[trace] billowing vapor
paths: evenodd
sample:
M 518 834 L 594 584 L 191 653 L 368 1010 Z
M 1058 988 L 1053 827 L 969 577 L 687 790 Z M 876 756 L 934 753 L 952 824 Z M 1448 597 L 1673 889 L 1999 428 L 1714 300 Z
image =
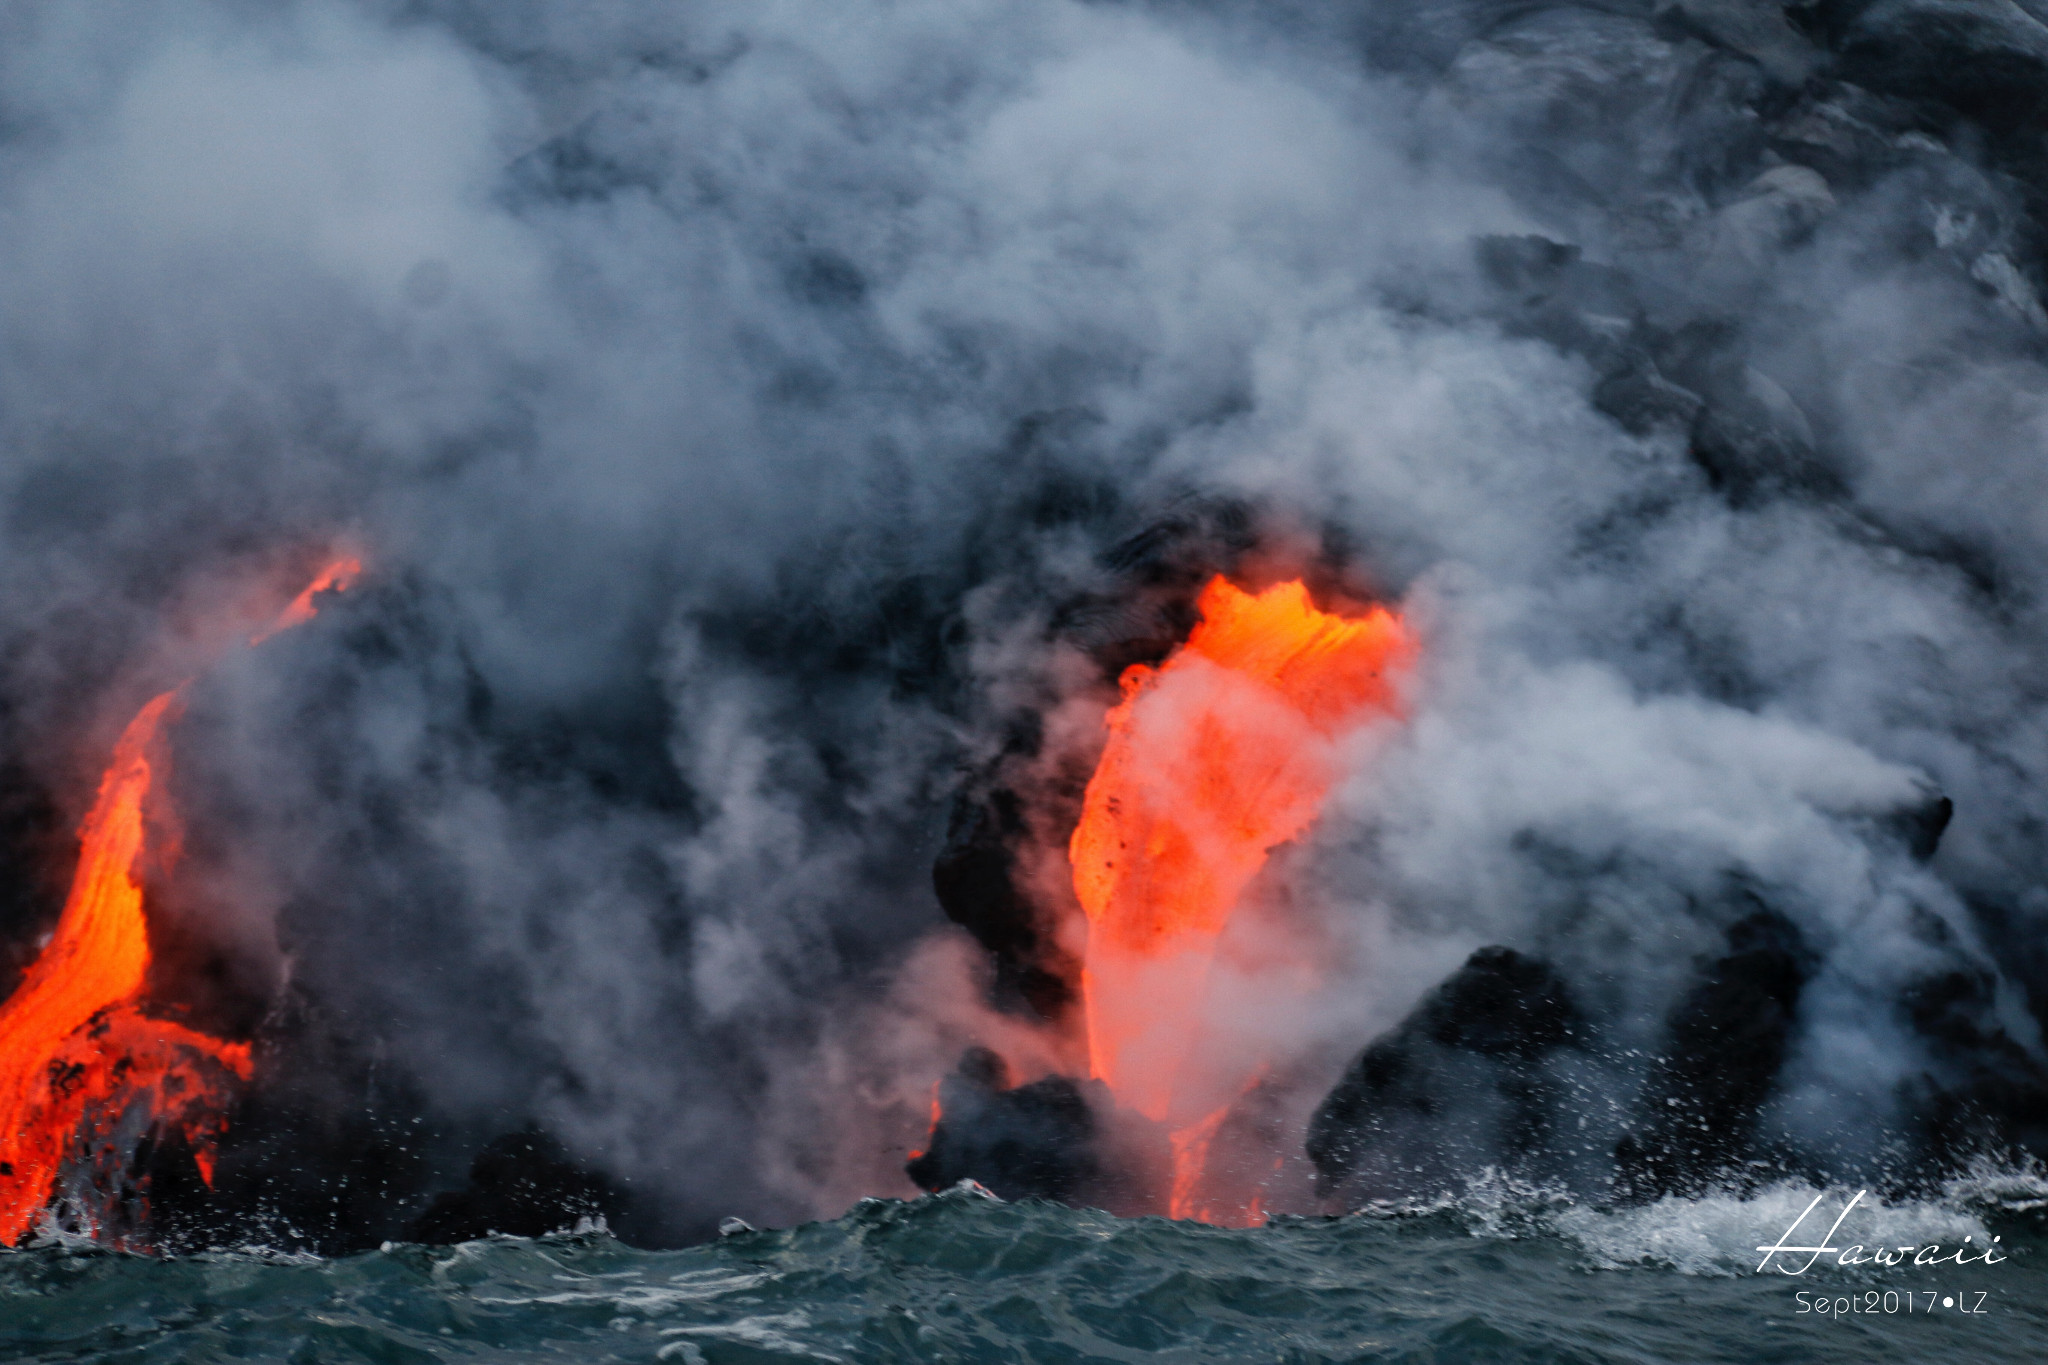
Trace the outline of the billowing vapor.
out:
M 80 6 L 25 0 L 0 17 L 0 844 L 15 888 L 0 907 L 11 971 L 55 920 L 96 767 L 218 586 L 330 543 L 360 547 L 365 573 L 314 622 L 204 673 L 171 733 L 185 859 L 152 893 L 160 963 L 198 1028 L 257 1041 L 257 1085 L 221 1148 L 218 1187 L 324 1246 L 393 1235 L 491 1139 L 537 1127 L 571 1164 L 627 1192 L 637 1237 L 701 1236 L 725 1213 L 783 1222 L 914 1189 L 901 1169 L 963 1048 L 993 1048 L 1020 1082 L 1085 1073 L 1067 1012 L 1085 938 L 1065 854 L 1124 665 L 1164 659 L 1211 575 L 1302 576 L 1324 600 L 1387 604 L 1417 641 L 1398 721 L 1351 742 L 1316 822 L 1261 869 L 1241 913 L 1313 938 L 1320 976 L 1307 995 L 1219 976 L 1216 999 L 1283 1060 L 1268 1075 L 1290 1149 L 1360 1049 L 1473 1078 L 1457 1120 L 1479 1165 L 1513 1156 L 1489 1094 L 1571 1093 L 1585 1129 L 1544 1174 L 1683 1188 L 1642 1146 L 1705 1090 L 1673 1049 L 1754 990 L 1784 1017 L 1760 1091 L 1716 1090 L 1747 1150 L 1794 1170 L 1872 1169 L 1926 1148 L 1957 1158 L 1979 1112 L 2035 1114 L 1995 1138 L 2048 1142 L 2041 1022 L 2048 1014 L 2047 314 L 2038 296 L 2046 171 L 2015 129 L 2027 87 L 1955 91 L 1917 45 L 1936 0 L 1784 5 L 1762 0 L 905 1 L 901 3 L 381 0 Z M 1317 1128 L 1323 1185 L 1403 1194 L 1404 1153 L 1457 1146 L 1402 1126 L 1435 1101 L 1363 1067 L 1360 1134 Z M 932 887 L 935 859 L 999 847 L 1014 914 L 950 924 Z M 1445 1023 L 1494 987 L 1555 1004 L 1556 1044 L 1487 1044 Z M 2048 68 L 2048 14 L 2014 0 L 1974 38 Z M 278 1192 L 324 1160 L 356 1186 Z

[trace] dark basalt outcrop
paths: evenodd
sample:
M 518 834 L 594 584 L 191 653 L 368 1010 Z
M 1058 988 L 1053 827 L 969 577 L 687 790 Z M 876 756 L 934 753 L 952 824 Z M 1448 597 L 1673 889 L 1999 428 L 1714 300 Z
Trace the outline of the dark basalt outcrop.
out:
M 1615 1147 L 1616 1188 L 1624 1198 L 1646 1200 L 1673 1193 L 1694 1193 L 1735 1170 L 1752 1157 L 1757 1115 L 1771 1093 L 1788 1049 L 1800 995 L 1814 962 L 1794 924 L 1767 907 L 1749 914 L 1727 929 L 1728 953 L 1712 961 L 1667 1020 L 1667 1041 L 1640 1102 L 1638 1119 Z
M 918 1187 L 935 1192 L 970 1178 L 1004 1199 L 1069 1199 L 1097 1175 L 1095 1118 L 1080 1088 L 1069 1077 L 1053 1076 L 1022 1086 L 1011 1086 L 1007 1062 L 987 1048 L 970 1048 L 939 1088 L 939 1116 L 924 1150 L 906 1163 L 906 1173 Z
M 1899 1008 L 1929 1054 L 1933 1069 L 1907 1083 L 1904 1108 L 1919 1117 L 1923 1177 L 1936 1179 L 1980 1156 L 2048 1158 L 2048 1070 L 2013 1038 L 1999 1017 L 1996 979 L 1989 970 L 1959 968 L 1921 979 L 1903 992 Z
M 1916 100 L 1944 105 L 1980 124 L 2002 131 L 2037 122 L 2048 109 L 2048 24 L 2016 0 L 1825 0 L 1807 7 L 1839 53 L 1841 72 L 1862 84 Z
M 623 1203 L 622 1195 L 610 1182 L 575 1165 L 557 1140 L 534 1128 L 498 1137 L 485 1146 L 472 1165 L 467 1185 L 461 1190 L 441 1193 L 406 1230 L 407 1241 L 442 1244 L 464 1241 L 495 1233 L 518 1236 L 538 1236 L 572 1227 L 583 1218 L 617 1216 Z
M 1882 823 L 1885 830 L 1904 844 L 1910 856 L 1919 861 L 1928 861 L 1937 852 L 1942 836 L 1954 816 L 1954 805 L 1951 799 L 1936 792 L 1930 792 L 1919 802 L 1905 806 L 1889 814 Z
M 477 1147 L 437 1124 L 428 1096 L 345 1044 L 304 997 L 294 994 L 294 1009 L 277 1021 L 258 1059 L 258 1082 L 236 1107 L 217 1150 L 212 1182 L 204 1181 L 189 1149 L 172 1134 L 155 1134 L 140 1147 L 126 1184 L 147 1201 L 147 1230 L 140 1243 L 173 1252 L 259 1240 L 278 1247 L 343 1257 L 395 1240 L 448 1243 L 498 1232 L 531 1237 L 573 1226 L 584 1216 L 602 1216 L 616 1235 L 637 1245 L 674 1244 L 709 1228 L 675 1226 L 609 1179 L 578 1166 L 557 1140 L 531 1123 Z M 461 1189 L 446 1189 L 445 1156 L 475 1153 Z
M 1029 839 L 1019 796 L 1008 788 L 998 787 L 984 793 L 963 796 L 956 801 L 945 845 L 933 867 L 932 882 L 940 907 L 950 920 L 966 929 L 988 953 L 994 970 L 993 997 L 1000 1006 L 1018 1002 L 1043 1019 L 1059 1019 L 1075 998 L 1062 957 L 1046 929 L 1043 915 L 1022 887 L 1017 853 Z
M 243 1244 L 254 1237 L 276 1247 L 341 1257 L 399 1238 L 436 1188 L 434 1153 L 448 1151 L 456 1139 L 434 1123 L 426 1093 L 349 1042 L 302 989 L 294 989 L 269 1021 L 256 1051 L 256 1081 L 236 1106 L 218 1146 L 212 1184 L 202 1181 L 179 1142 L 152 1144 L 146 1155 L 151 1180 L 149 1244 L 168 1250 Z
M 1547 963 L 1495 945 L 1476 951 L 1459 970 L 1431 991 L 1399 1026 L 1364 1049 L 1313 1116 L 1307 1146 L 1322 1192 L 1415 1191 L 1540 1148 L 1552 1125 L 1557 1097 L 1539 1065 L 1547 1055 L 1574 1043 L 1584 1031 L 1583 1019 L 1566 984 Z

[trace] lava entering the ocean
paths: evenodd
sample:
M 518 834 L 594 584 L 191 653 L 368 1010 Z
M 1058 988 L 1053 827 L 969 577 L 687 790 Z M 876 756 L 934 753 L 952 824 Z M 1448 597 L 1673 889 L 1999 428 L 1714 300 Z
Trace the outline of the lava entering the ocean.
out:
M 1308 829 L 1342 772 L 1337 745 L 1347 732 L 1397 709 L 1393 678 L 1413 660 L 1414 644 L 1400 619 L 1381 607 L 1352 619 L 1317 609 L 1301 581 L 1283 582 L 1251 595 L 1217 575 L 1199 596 L 1200 620 L 1185 643 L 1157 668 L 1135 665 L 1122 674 L 1122 701 L 1107 714 L 1108 743 L 1084 795 L 1083 813 L 1069 845 L 1073 882 L 1090 927 L 1081 980 L 1090 1071 L 1124 1106 L 1170 1127 L 1174 1166 L 1170 1214 L 1232 1222 L 1242 1211 L 1206 1209 L 1196 1195 L 1203 1162 L 1230 1105 L 1256 1082 L 1261 1068 L 1204 1044 L 1210 977 L 1220 936 L 1239 901 L 1274 849 Z
M 147 1131 L 177 1134 L 191 1150 L 202 1177 L 212 1183 L 212 1144 L 224 1129 L 228 1086 L 253 1072 L 249 1044 L 219 1040 L 147 1013 L 144 1001 L 151 951 L 136 863 L 146 845 L 145 804 L 151 793 L 161 729 L 179 708 L 184 683 L 151 699 L 123 730 L 81 830 L 81 858 L 55 931 L 0 1012 L 0 1243 L 16 1245 L 58 1193 L 61 1179 L 72 1172 L 89 1184 L 119 1181 L 125 1144 Z M 312 618 L 314 593 L 346 588 L 361 568 L 354 558 L 337 558 L 250 643 Z

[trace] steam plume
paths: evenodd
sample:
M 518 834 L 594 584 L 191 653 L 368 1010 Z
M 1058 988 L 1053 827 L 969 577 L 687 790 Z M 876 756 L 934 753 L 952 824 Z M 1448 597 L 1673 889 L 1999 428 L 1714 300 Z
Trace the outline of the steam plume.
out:
M 1246 1027 L 1292 1041 L 1296 1116 L 1477 948 L 1501 944 L 1550 963 L 1609 1049 L 1582 1063 L 1605 1153 L 1662 1080 L 1642 1064 L 1762 900 L 1811 956 L 1757 1139 L 1806 1163 L 1864 1163 L 2035 1082 L 2048 997 L 2044 740 L 2041 165 L 2023 138 L 2048 40 L 2030 3 L 1942 30 L 1932 2 L 1283 3 L 918 0 L 892 5 L 386 0 L 76 6 L 29 0 L 0 21 L 0 679 L 12 963 L 25 964 L 54 915 L 89 774 L 205 588 L 310 543 L 359 542 L 372 572 L 315 624 L 233 661 L 194 690 L 176 742 L 188 857 L 156 908 L 192 1007 L 257 1037 L 270 1115 L 221 1150 L 220 1189 L 269 1189 L 290 1143 L 405 1152 L 384 1205 L 293 1195 L 341 1239 L 386 1236 L 491 1138 L 535 1124 L 631 1190 L 645 1237 L 835 1212 L 864 1193 L 900 1193 L 933 1085 L 968 1044 L 993 1047 L 1028 1081 L 1069 1060 L 934 902 L 929 873 L 962 792 L 1024 793 L 1005 844 L 1060 956 L 1059 815 L 1098 754 L 1117 665 L 1178 640 L 1200 576 L 1280 559 L 1401 609 L 1422 642 L 1404 726 L 1381 735 L 1264 893 L 1312 903 L 1336 970 L 1314 998 L 1244 1000 Z M 1951 89 L 1938 44 L 1973 43 L 2022 75 Z

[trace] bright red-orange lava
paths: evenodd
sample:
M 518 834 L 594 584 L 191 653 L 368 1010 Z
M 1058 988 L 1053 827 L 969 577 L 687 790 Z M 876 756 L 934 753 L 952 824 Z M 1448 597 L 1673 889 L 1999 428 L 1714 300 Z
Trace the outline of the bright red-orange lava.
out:
M 1254 595 L 1217 576 L 1197 601 L 1201 617 L 1186 643 L 1157 668 L 1135 665 L 1122 676 L 1122 701 L 1107 714 L 1108 744 L 1085 793 L 1082 816 L 1068 848 L 1075 888 L 1090 925 L 1081 983 L 1091 1074 L 1106 1083 L 1120 1104 L 1170 1127 L 1174 1166 L 1168 1212 L 1177 1217 L 1231 1218 L 1202 1206 L 1195 1192 L 1211 1145 L 1232 1104 L 1256 1079 L 1261 1066 L 1204 1046 L 1209 981 L 1218 941 L 1238 902 L 1275 847 L 1306 832 L 1342 771 L 1336 744 L 1346 732 L 1396 709 L 1395 677 L 1413 658 L 1414 645 L 1401 620 L 1381 607 L 1351 619 L 1317 609 L 1301 581 L 1281 583 Z
M 229 1085 L 252 1074 L 249 1045 L 219 1040 L 145 1012 L 144 995 L 151 954 L 142 891 L 134 870 L 146 842 L 145 810 L 161 728 L 177 711 L 182 686 L 152 698 L 123 730 L 82 828 L 80 858 L 71 889 L 53 935 L 0 1011 L 0 1243 L 16 1245 L 50 1202 L 67 1166 L 91 1172 L 116 1154 L 107 1149 L 122 1118 L 141 1112 L 148 1126 L 183 1137 L 208 1184 L 212 1178 L 212 1144 L 224 1129 Z M 345 586 L 361 566 L 348 559 L 331 565 L 253 641 L 311 618 L 313 592 Z
M 362 562 L 355 555 L 345 555 L 336 558 L 324 567 L 304 590 L 288 604 L 268 626 L 252 635 L 249 644 L 255 645 L 278 633 L 309 621 L 318 613 L 313 599 L 320 593 L 346 590 L 362 573 Z
M 941 1082 L 934 1082 L 931 1091 L 929 1124 L 924 1147 L 908 1152 L 907 1161 L 916 1162 L 925 1156 L 935 1141 L 938 1129 L 943 1117 L 940 1093 Z

